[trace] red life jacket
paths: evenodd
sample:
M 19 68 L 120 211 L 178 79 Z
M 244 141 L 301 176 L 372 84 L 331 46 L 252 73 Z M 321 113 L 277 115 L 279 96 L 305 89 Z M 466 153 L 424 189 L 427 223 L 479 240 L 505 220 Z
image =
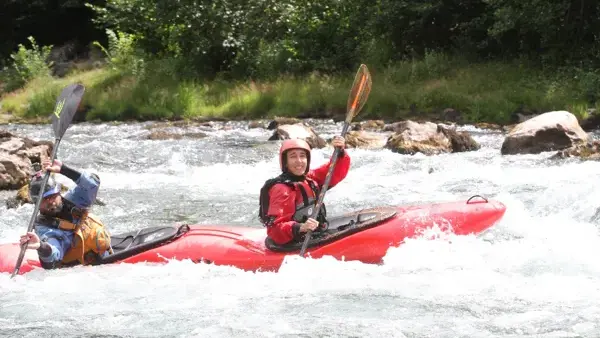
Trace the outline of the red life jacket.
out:
M 296 193 L 300 193 L 302 196 L 302 202 L 296 205 L 295 212 L 292 218 L 298 223 L 302 223 L 312 216 L 320 190 L 316 182 L 309 178 L 305 179 L 312 191 L 314 197 L 309 198 L 303 182 L 297 182 L 290 179 L 289 176 L 284 173 L 275 178 L 267 180 L 261 189 L 260 193 L 259 208 L 259 218 L 262 224 L 267 227 L 271 225 L 276 217 L 267 215 L 269 208 L 269 189 L 276 184 L 284 184 L 293 188 Z M 315 220 L 324 225 L 327 223 L 326 216 L 326 209 L 323 203 Z

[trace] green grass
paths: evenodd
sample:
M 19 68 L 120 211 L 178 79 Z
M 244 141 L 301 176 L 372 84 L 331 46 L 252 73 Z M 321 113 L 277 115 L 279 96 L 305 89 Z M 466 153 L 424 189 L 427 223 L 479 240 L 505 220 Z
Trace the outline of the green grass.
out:
M 1 96 L 0 111 L 25 120 L 33 120 L 47 117 L 52 110 L 59 91 L 69 83 L 80 82 L 87 86 L 82 105 L 88 109 L 86 120 L 93 121 L 180 119 L 203 117 L 208 118 L 250 119 L 280 116 L 307 116 L 325 112 L 344 113 L 348 94 L 354 73 L 332 75 L 312 74 L 303 77 L 281 76 L 275 80 L 260 82 L 244 81 L 176 82 L 165 76 L 151 74 L 143 78 L 128 76 L 107 68 L 87 71 L 59 79 L 33 80 L 21 89 Z M 588 108 L 593 108 L 596 104 L 587 102 L 582 93 L 586 90 L 575 76 L 559 76 L 556 71 L 543 71 L 518 62 L 505 63 L 495 62 L 472 64 L 460 59 L 432 53 L 422 60 L 401 62 L 384 68 L 371 68 L 373 87 L 368 101 L 360 115 L 360 119 L 378 119 L 395 120 L 403 118 L 426 118 L 439 117 L 444 109 L 452 108 L 461 112 L 465 122 L 472 123 L 478 122 L 507 123 L 512 112 L 521 107 L 534 111 L 567 110 L 579 117 L 584 117 Z M 411 105 L 415 108 L 416 112 L 411 112 Z

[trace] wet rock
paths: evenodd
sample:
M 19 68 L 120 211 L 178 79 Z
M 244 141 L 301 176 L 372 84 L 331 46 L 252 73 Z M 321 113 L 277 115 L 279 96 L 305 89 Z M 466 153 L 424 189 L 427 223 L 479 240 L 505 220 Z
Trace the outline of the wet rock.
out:
M 29 192 L 29 183 L 26 184 L 17 191 L 16 198 L 16 200 L 20 202 L 21 204 L 26 203 L 32 203 Z M 67 191 L 67 187 L 62 186 L 62 191 L 65 192 Z
M 32 174 L 31 162 L 26 158 L 20 156 L 3 153 L 0 153 L 0 188 L 4 190 L 9 189 L 14 189 L 24 183 L 28 176 Z
M 158 129 L 177 128 L 181 128 L 202 127 L 210 129 L 214 129 L 216 122 L 212 121 L 183 120 L 179 120 L 175 121 L 166 121 L 156 122 L 144 127 L 149 130 Z
M 472 151 L 480 149 L 480 145 L 475 141 L 469 133 L 465 132 L 458 132 L 454 129 L 446 127 L 442 125 L 438 125 L 439 131 L 443 134 L 450 140 L 452 152 L 463 152 Z
M 395 131 L 399 130 L 399 126 L 402 122 L 401 120 L 400 122 L 396 122 L 388 124 L 385 124 L 383 130 L 385 132 L 397 132 Z
M 481 122 L 479 123 L 475 123 L 474 126 L 481 129 L 498 130 L 503 130 L 503 127 L 500 125 L 491 123 Z
M 292 125 L 297 124 L 303 122 L 301 120 L 297 118 L 287 117 L 276 117 L 268 124 L 267 129 L 270 130 L 276 130 L 279 126 L 286 125 Z
M 269 141 L 277 140 L 294 139 L 296 138 L 305 140 L 312 148 L 322 148 L 326 146 L 326 141 L 315 133 L 311 127 L 306 125 L 302 123 L 298 123 L 294 124 L 286 124 L 278 126 L 271 137 L 270 136 Z
M 468 132 L 458 132 L 454 129 L 450 127 L 430 122 L 418 123 L 409 120 L 400 122 L 394 128 L 395 133 L 389 136 L 385 148 L 401 154 L 414 154 L 418 152 L 428 155 L 433 155 L 442 153 L 459 152 L 476 150 L 480 147 Z
M 361 131 L 350 131 L 347 133 L 345 138 L 347 147 L 350 148 L 375 149 L 379 149 L 384 147 L 386 142 L 386 137 L 382 134 L 360 130 Z
M 385 122 L 382 120 L 365 120 L 367 121 L 358 122 L 353 124 L 352 129 L 352 130 L 357 131 L 363 130 L 372 131 L 381 131 L 383 130 L 385 126 Z
M 403 120 L 387 124 L 385 124 L 382 130 L 384 132 L 388 132 L 399 133 L 405 130 L 407 125 L 407 122 L 410 122 L 410 124 L 416 123 L 417 124 L 423 124 L 432 123 L 437 125 L 437 123 L 435 123 L 423 118 L 416 118 L 418 119 L 408 120 Z M 443 124 L 441 125 L 448 127 L 455 128 L 455 125 L 451 125 Z
M 501 152 L 503 155 L 514 154 L 535 154 L 546 151 L 559 150 L 569 148 L 578 144 L 585 143 L 588 139 L 588 135 L 579 125 L 576 117 L 568 111 L 554 111 L 545 113 L 520 123 L 510 130 L 502 145 Z
M 417 123 L 409 120 L 396 123 L 394 130 L 394 134 L 390 135 L 386 143 L 385 148 L 390 149 L 394 152 L 402 154 L 414 154 L 418 152 L 428 155 L 438 154 L 440 153 L 449 152 L 451 144 L 449 139 L 443 134 L 439 132 L 437 124 L 431 122 L 421 123 Z
M 508 133 L 518 125 L 516 124 L 510 124 L 502 126 L 502 131 Z
M 32 163 L 40 163 L 45 159 L 49 159 L 53 148 L 53 143 L 49 141 L 35 141 L 26 137 L 21 137 L 4 130 L 0 130 L 0 189 L 7 190 L 18 189 L 29 180 L 29 176 L 33 174 Z
M 550 157 L 550 159 L 562 159 L 575 157 L 588 160 L 600 160 L 600 141 L 595 140 L 593 141 L 589 141 L 583 144 L 578 144 L 574 146 L 558 151 L 557 153 Z
M 5 201 L 5 205 L 7 209 L 17 208 L 20 204 L 15 197 L 10 197 Z

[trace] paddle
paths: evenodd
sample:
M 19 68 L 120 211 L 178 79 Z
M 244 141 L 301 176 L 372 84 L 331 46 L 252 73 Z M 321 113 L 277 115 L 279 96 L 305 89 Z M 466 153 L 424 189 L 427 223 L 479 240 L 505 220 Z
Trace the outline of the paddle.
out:
M 372 83 L 370 73 L 366 65 L 361 64 L 356 74 L 347 102 L 347 112 L 341 135 L 343 138 L 347 133 L 353 118 L 358 114 L 366 102 L 371 90 Z M 316 218 L 322 206 L 324 197 L 329 185 L 338 157 L 340 149 L 336 147 L 330 160 L 330 164 L 325 181 L 320 193 L 311 218 Z M 311 237 L 312 232 L 310 229 L 306 235 L 299 255 L 303 257 Z
M 52 115 L 52 128 L 55 136 L 55 140 L 51 157 L 51 164 L 55 160 L 60 142 L 65 132 L 68 128 L 77 110 L 85 91 L 85 87 L 79 84 L 73 84 L 64 88 L 57 99 L 54 111 Z M 39 194 L 38 195 L 34 210 L 29 222 L 27 232 L 31 232 L 34 227 L 34 221 L 39 210 L 45 187 L 50 176 L 50 172 L 46 171 Z M 15 267 L 11 279 L 18 273 L 23 260 L 26 249 L 28 243 L 27 242 L 20 246 L 22 247 Z

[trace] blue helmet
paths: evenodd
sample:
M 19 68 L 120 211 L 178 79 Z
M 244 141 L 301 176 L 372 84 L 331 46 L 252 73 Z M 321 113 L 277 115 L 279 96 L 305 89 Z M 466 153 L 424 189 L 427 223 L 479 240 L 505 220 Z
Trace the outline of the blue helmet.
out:
M 31 199 L 33 203 L 37 203 L 37 198 L 40 192 L 41 187 L 43 182 L 43 176 L 40 171 L 31 178 L 29 185 L 29 194 Z M 47 197 L 53 195 L 60 193 L 62 185 L 56 182 L 52 174 L 48 180 L 44 188 L 44 193 L 43 191 L 42 199 Z

